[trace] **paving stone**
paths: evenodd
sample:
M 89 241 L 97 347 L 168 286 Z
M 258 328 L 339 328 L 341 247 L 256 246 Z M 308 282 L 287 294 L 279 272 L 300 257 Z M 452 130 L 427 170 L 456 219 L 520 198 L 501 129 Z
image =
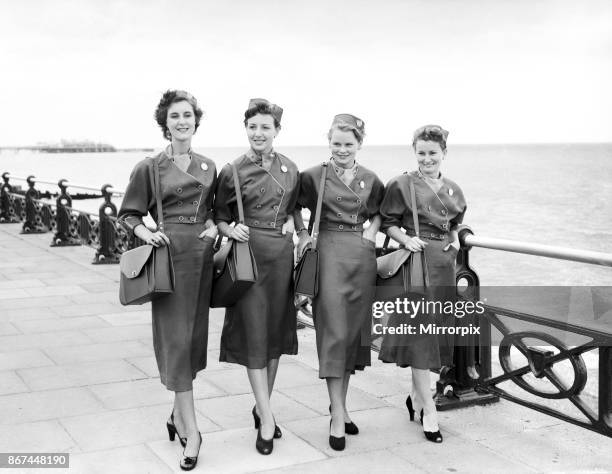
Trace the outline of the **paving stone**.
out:
M 36 279 L 41 281 L 48 280 L 46 279 L 52 280 L 58 277 L 62 273 L 58 272 L 54 272 L 50 271 L 46 272 L 29 272 L 25 273 L 22 271 L 17 272 L 11 272 L 6 275 L 6 279 L 15 281 Z
M 31 295 L 23 289 L 17 289 L 13 288 L 11 289 L 0 289 L 0 300 L 11 300 L 17 298 L 27 298 Z M 4 303 L 3 306 L 11 306 L 10 303 Z
M 211 376 L 211 379 L 215 385 L 227 393 L 231 395 L 250 393 L 251 389 L 248 379 L 247 373 L 244 368 L 240 367 L 241 368 L 235 368 L 215 371 L 214 376 Z
M 13 309 L 3 308 L 2 312 L 0 312 L 0 322 L 22 321 L 40 319 L 59 319 L 58 315 L 53 308 L 47 307 L 35 307 L 33 308 L 23 308 Z
M 72 301 L 66 296 L 56 296 L 36 297 L 32 297 L 26 294 L 26 297 L 11 296 L 10 300 L 5 298 L 2 302 L 2 307 L 5 308 L 15 309 L 24 308 L 49 307 L 69 305 Z
M 42 287 L 47 285 L 38 279 L 23 279 L 21 280 L 8 280 L 0 282 L 0 290 L 15 289 L 22 289 L 34 287 Z
M 117 289 L 114 291 L 92 293 L 74 294 L 70 296 L 70 300 L 74 303 L 79 304 L 86 304 L 84 305 L 99 303 L 115 303 L 119 301 L 119 295 L 118 284 Z
M 254 397 L 250 392 L 249 394 L 237 395 L 206 399 L 196 401 L 196 408 L 224 429 L 229 429 L 254 426 L 254 421 L 252 415 L 252 409 L 255 404 Z M 271 400 L 272 408 L 277 423 L 280 427 L 286 422 L 301 419 L 305 419 L 317 417 L 317 413 L 304 406 L 281 393 L 274 392 Z
M 64 318 L 79 317 L 93 315 L 99 315 L 113 312 L 116 308 L 112 303 L 95 303 L 84 305 L 76 305 L 74 303 L 68 306 L 58 306 L 53 308 L 54 312 L 57 313 L 58 317 Z
M 95 284 L 100 283 L 105 284 L 108 292 L 108 285 L 113 283 L 112 281 L 103 275 L 80 272 L 75 276 L 63 274 L 59 276 L 41 279 L 46 285 L 77 285 L 85 288 L 83 284 Z
M 324 380 L 320 380 L 320 382 L 312 385 L 292 388 L 283 388 L 278 391 L 306 406 L 320 415 L 324 415 L 329 414 L 329 397 L 326 384 Z M 349 385 L 349 389 L 347 393 L 347 407 L 350 412 L 375 408 L 379 408 L 387 406 L 383 401 Z
M 274 441 L 274 452 L 268 456 L 263 456 L 255 450 L 256 431 L 248 428 L 205 433 L 202 437 L 203 441 L 197 468 L 203 472 L 222 473 L 226 474 L 254 472 L 324 459 L 325 455 L 288 431 L 284 432 L 282 438 Z M 151 442 L 147 445 L 169 466 L 173 467 L 179 464 L 181 452 L 172 444 L 167 441 Z
M 281 359 L 278 370 L 275 383 L 275 387 L 280 389 L 310 385 L 318 381 L 318 372 L 311 368 L 300 363 L 289 363 Z
M 12 371 L 2 371 L 0 374 L 0 395 L 3 395 L 15 393 L 26 392 L 30 390 L 28 388 L 17 374 L 17 373 Z
M 0 337 L 0 352 L 6 352 L 17 351 L 29 348 L 49 348 L 69 346 L 74 346 L 90 344 L 92 340 L 84 334 L 74 331 L 60 332 L 32 334 L 4 336 Z
M 169 443 L 166 422 L 172 410 L 172 403 L 167 403 L 162 405 L 124 410 L 119 410 L 92 415 L 76 416 L 60 419 L 62 424 L 84 452 L 94 451 L 138 444 L 153 441 L 162 441 L 169 444 L 180 453 L 178 442 Z M 218 426 L 200 414 L 197 418 L 199 430 L 203 433 L 218 430 Z
M 98 329 L 85 329 L 81 331 L 97 343 L 114 342 L 132 340 L 138 340 L 150 337 L 152 338 L 152 328 L 150 323 L 145 325 L 144 325 L 109 327 Z
M 152 354 L 147 356 L 139 357 L 134 357 L 126 358 L 126 362 L 127 361 L 149 376 L 150 377 L 155 377 L 159 376 L 159 372 L 155 357 Z
M 71 388 L 65 389 L 0 396 L 0 425 L 10 425 L 35 421 L 50 420 L 68 416 L 75 416 L 103 411 L 103 406 L 86 388 Z
M 75 285 L 59 285 L 55 286 L 50 286 L 30 288 L 26 288 L 24 291 L 30 296 L 37 297 L 46 296 L 69 295 L 76 295 L 85 293 L 85 290 L 79 286 Z
M 262 474 L 285 474 L 298 472 L 301 474 L 328 474 L 351 473 L 397 473 L 406 472 L 418 474 L 429 472 L 426 470 L 422 470 L 396 455 L 386 450 L 380 450 L 361 454 L 357 454 L 350 456 L 339 457 L 289 466 L 272 470 L 259 471 Z
M 0 444 L 3 452 L 40 452 L 73 453 L 80 451 L 73 440 L 57 420 L 50 421 L 44 421 L 15 424 L 7 428 L 0 430 Z M 31 472 L 31 469 L 27 469 L 22 472 Z M 72 469 L 72 455 L 70 462 Z M 16 472 L 16 470 L 12 470 L 8 472 Z
M 20 322 L 20 320 L 12 323 L 25 334 L 65 331 L 77 330 L 93 328 L 107 327 L 108 323 L 96 316 L 86 316 L 59 320 L 53 319 L 32 320 Z
M 193 383 L 194 399 L 206 399 L 216 397 L 223 397 L 228 396 L 226 392 L 216 385 L 214 383 L 214 372 L 211 372 L 204 370 L 198 373 Z
M 147 355 L 151 353 L 152 349 L 137 341 L 121 341 L 123 342 L 84 345 L 71 347 L 59 347 L 47 348 L 46 352 L 57 364 L 62 365 L 73 363 L 76 361 L 85 362 L 90 362 L 103 360 L 134 357 Z
M 145 311 L 123 312 L 120 313 L 102 314 L 99 317 L 103 319 L 113 326 L 128 326 L 142 324 L 148 324 L 150 328 L 152 322 L 152 318 L 150 309 Z
M 237 365 L 224 362 L 219 362 L 219 349 L 209 349 L 207 355 L 207 366 L 205 370 L 208 371 L 235 369 Z M 209 334 L 209 339 L 211 337 Z
M 120 474 L 132 474 L 137 473 L 158 474 L 175 472 L 169 467 L 154 453 L 145 445 L 137 445 L 127 447 L 95 452 L 72 455 L 70 458 L 70 472 L 93 474 L 106 474 L 110 472 Z
M 19 370 L 18 374 L 33 391 L 82 386 L 95 386 L 99 384 L 129 380 L 134 381 L 148 376 L 124 360 L 112 360 L 110 361 L 97 361 L 92 363 L 76 364 L 30 369 Z
M 20 331 L 12 324 L 8 322 L 0 322 L 0 336 L 11 335 L 20 334 Z
M 54 362 L 41 351 L 37 350 L 27 350 L 25 351 L 5 352 L 0 354 L 0 371 L 13 370 L 23 368 L 37 367 L 54 365 Z
M 423 440 L 422 427 L 416 423 L 409 421 L 408 414 L 398 409 L 389 407 L 350 413 L 352 420 L 359 428 L 360 432 L 359 436 L 347 436 L 347 448 L 343 451 L 333 451 L 328 443 L 330 415 L 309 419 L 307 423 L 302 420 L 286 423 L 283 426 L 328 456 L 343 456 L 370 451 L 393 448 L 408 443 L 416 443 Z

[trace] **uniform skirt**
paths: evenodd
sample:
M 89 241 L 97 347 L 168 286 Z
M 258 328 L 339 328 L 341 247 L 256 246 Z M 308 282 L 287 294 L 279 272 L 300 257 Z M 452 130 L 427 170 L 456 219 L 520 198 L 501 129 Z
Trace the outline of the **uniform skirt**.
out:
M 447 326 L 454 326 L 454 314 L 447 315 L 430 313 L 417 318 L 413 322 L 416 329 L 416 335 L 384 335 L 378 358 L 384 362 L 395 362 L 398 366 L 405 367 L 411 366 L 418 369 L 434 369 L 439 368 L 443 365 L 453 365 L 454 336 L 446 334 L 430 334 L 420 331 L 420 324 L 435 323 L 438 327 Z M 453 301 L 456 297 L 456 276 L 455 264 L 457 251 L 452 248 L 447 251 L 442 250 L 450 243 L 446 240 L 426 240 L 425 254 L 429 279 L 429 286 L 426 299 L 436 301 Z
M 203 226 L 190 224 L 166 224 L 165 232 L 171 243 L 171 252 L 175 273 L 175 292 L 152 301 L 153 339 L 154 349 L 161 381 L 170 391 L 187 391 L 192 389 L 192 382 L 198 371 L 206 368 L 209 315 L 209 307 L 213 270 L 213 249 L 214 239 L 207 237 L 199 240 L 198 236 L 203 230 Z
M 254 369 L 266 368 L 270 360 L 279 358 L 281 354 L 297 354 L 296 312 L 293 288 L 293 233 L 281 234 L 279 229 L 263 229 L 251 227 L 249 241 L 256 261 L 258 274 L 257 280 L 234 306 L 226 309 L 220 349 L 220 361 L 239 364 Z
M 364 366 L 371 365 L 370 343 L 371 329 L 371 309 L 374 297 L 376 270 L 375 243 L 361 237 L 361 232 L 322 231 L 319 236 L 318 244 L 319 254 L 319 287 L 317 296 L 313 299 L 313 317 L 315 325 L 320 378 L 335 377 L 343 377 L 346 371 L 363 370 Z

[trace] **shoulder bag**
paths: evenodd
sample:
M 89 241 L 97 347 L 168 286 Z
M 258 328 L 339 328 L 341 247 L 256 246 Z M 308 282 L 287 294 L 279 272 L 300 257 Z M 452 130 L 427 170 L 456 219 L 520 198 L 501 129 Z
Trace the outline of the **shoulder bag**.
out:
M 429 281 L 424 251 L 415 252 L 402 248 L 386 254 L 390 238 L 387 236 L 383 245 L 383 255 L 377 258 L 376 299 L 383 300 L 399 296 L 408 292 L 420 294 L 424 294 L 425 288 L 429 286 Z M 420 235 L 415 191 L 412 179 L 410 179 L 409 184 L 413 221 L 416 237 Z
M 317 246 L 321 213 L 327 170 L 327 163 L 323 163 L 321 178 L 317 202 L 313 227 L 312 228 L 312 245 L 306 249 L 295 268 L 294 277 L 296 294 L 312 298 L 316 296 L 318 289 L 319 257 Z
M 119 298 L 122 305 L 140 305 L 159 297 L 174 292 L 175 277 L 169 244 L 158 247 L 146 244 L 125 252 L 121 255 L 120 264 L 120 279 Z M 160 185 L 159 168 L 157 158 L 152 158 L 152 166 L 149 170 L 153 190 L 155 194 L 157 212 L 158 230 L 164 232 Z
M 213 260 L 214 272 L 210 307 L 232 307 L 255 282 L 258 276 L 256 262 L 249 242 L 240 242 L 230 239 L 214 255 Z M 231 163 L 238 211 L 238 223 L 244 223 L 244 215 L 241 191 L 236 166 Z M 219 236 L 219 241 L 223 238 Z

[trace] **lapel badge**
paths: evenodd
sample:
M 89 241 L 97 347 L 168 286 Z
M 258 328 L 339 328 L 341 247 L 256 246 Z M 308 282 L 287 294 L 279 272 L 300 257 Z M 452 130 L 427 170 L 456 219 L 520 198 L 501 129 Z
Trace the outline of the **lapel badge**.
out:
M 449 188 L 448 193 L 450 196 L 453 196 L 454 192 L 452 188 Z
M 359 183 L 360 188 L 363 189 L 365 188 L 365 184 L 363 180 L 362 179 Z
M 209 170 L 208 169 L 208 165 L 206 163 L 202 163 L 201 165 L 201 169 L 205 171 Z
M 280 168 L 283 173 L 286 173 L 288 171 L 287 167 L 283 164 Z

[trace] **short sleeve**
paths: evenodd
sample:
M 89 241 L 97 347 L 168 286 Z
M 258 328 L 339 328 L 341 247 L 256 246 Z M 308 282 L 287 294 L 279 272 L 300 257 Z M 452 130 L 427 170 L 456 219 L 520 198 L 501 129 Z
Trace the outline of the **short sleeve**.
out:
M 231 165 L 228 164 L 223 167 L 218 176 L 214 202 L 214 218 L 217 223 L 221 221 L 229 223 L 235 221 L 235 217 L 237 214 L 236 195 L 233 180 L 233 175 Z
M 467 208 L 467 206 L 464 206 L 462 211 L 450 220 L 450 231 L 456 231 L 459 225 L 462 224 Z
M 147 215 L 154 204 L 154 195 L 151 184 L 150 171 L 150 160 L 143 160 L 136 165 L 131 174 L 118 215 L 118 220 L 128 228 L 133 233 L 134 228 L 143 223 L 143 218 Z
M 302 208 L 306 208 L 313 212 L 315 211 L 317 194 L 314 184 L 312 171 L 309 170 L 299 174 L 299 191 L 295 208 L 301 210 Z
M 381 202 L 380 209 L 380 214 L 382 219 L 381 230 L 385 231 L 394 226 L 402 227 L 404 214 L 411 211 L 408 206 L 401 184 L 398 178 L 393 178 L 388 184 Z
M 380 213 L 380 206 L 382 202 L 384 194 L 384 185 L 380 179 L 376 175 L 373 184 L 372 189 L 367 201 L 368 219 Z

